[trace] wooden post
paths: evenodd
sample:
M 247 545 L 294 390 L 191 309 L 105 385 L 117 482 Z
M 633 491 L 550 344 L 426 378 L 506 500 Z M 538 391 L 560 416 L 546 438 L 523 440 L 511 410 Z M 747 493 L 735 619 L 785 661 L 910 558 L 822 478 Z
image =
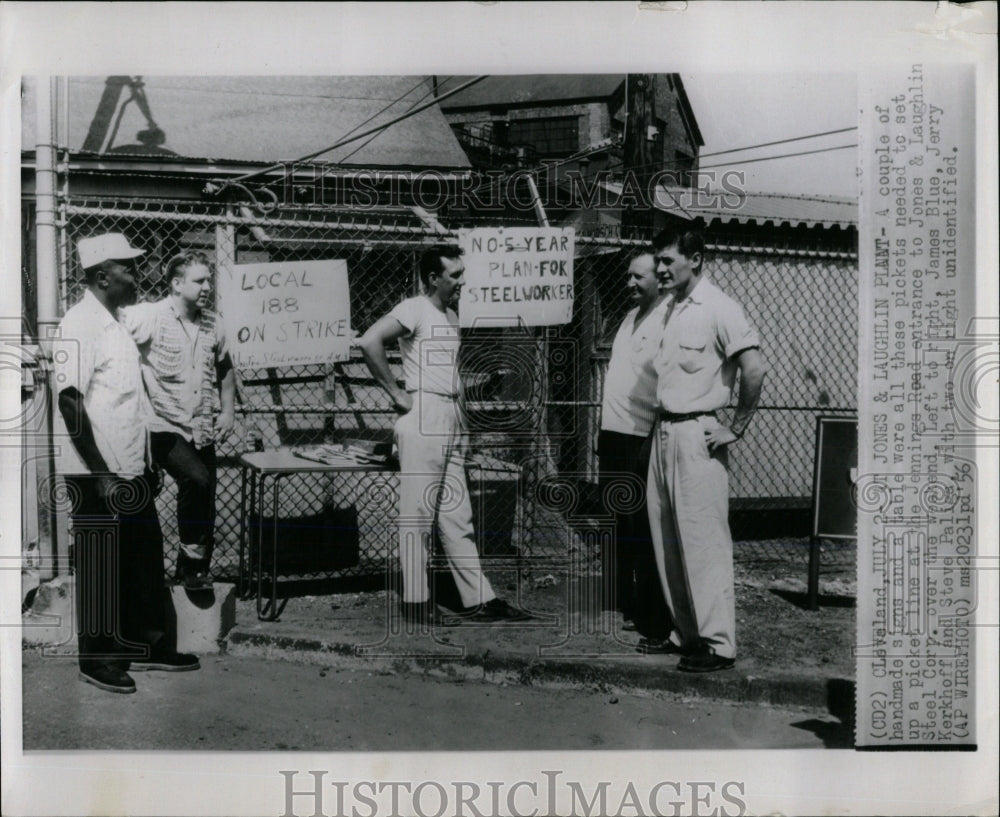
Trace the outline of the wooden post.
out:
M 651 74 L 631 74 L 627 76 L 626 117 L 624 140 L 624 161 L 623 196 L 640 192 L 638 203 L 630 204 L 623 208 L 622 217 L 623 237 L 647 237 L 653 225 L 653 203 L 655 191 L 651 189 L 650 184 L 658 168 L 654 167 L 653 142 L 649 138 L 649 128 L 655 124 L 655 76 Z

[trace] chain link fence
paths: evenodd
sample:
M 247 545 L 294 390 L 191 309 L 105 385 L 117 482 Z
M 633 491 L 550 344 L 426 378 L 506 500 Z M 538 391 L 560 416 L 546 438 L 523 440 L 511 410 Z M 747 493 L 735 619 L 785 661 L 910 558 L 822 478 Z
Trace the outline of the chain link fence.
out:
M 483 328 L 464 332 L 460 364 L 467 393 L 466 409 L 473 432 L 468 474 L 479 547 L 486 558 L 558 557 L 580 544 L 573 528 L 593 510 L 600 397 L 613 335 L 630 306 L 625 290 L 626 268 L 640 242 L 578 235 L 575 265 L 576 303 L 570 325 L 533 330 Z M 758 415 L 730 457 L 735 539 L 757 537 L 761 516 L 809 510 L 816 415 L 856 412 L 857 330 L 857 260 L 852 250 L 754 246 L 744 238 L 709 234 L 708 271 L 721 288 L 741 303 L 760 334 L 769 369 Z M 166 260 L 181 250 L 199 249 L 214 257 L 218 276 L 246 263 L 343 259 L 348 267 L 352 327 L 360 334 L 401 300 L 419 292 L 417 260 L 424 246 L 452 238 L 460 226 L 498 226 L 504 219 L 476 220 L 441 213 L 429 222 L 409 208 L 288 207 L 264 215 L 248 206 L 144 200 L 70 199 L 64 206 L 60 265 L 63 310 L 79 298 L 83 283 L 75 246 L 79 238 L 115 230 L 146 251 L 139 268 L 140 301 L 165 296 L 161 273 Z M 237 410 L 239 432 L 219 447 L 216 547 L 213 568 L 218 576 L 233 577 L 237 571 L 241 519 L 239 453 L 247 449 L 247 431 L 254 427 L 267 447 L 337 443 L 350 437 L 390 441 L 395 415 L 384 393 L 370 377 L 358 350 L 344 363 L 240 371 Z M 278 513 L 301 547 L 324 556 L 323 564 L 299 564 L 299 575 L 363 575 L 384 570 L 396 557 L 396 475 L 388 471 L 327 476 L 300 475 L 287 478 Z M 175 488 L 169 480 L 158 501 L 170 565 L 177 546 Z M 402 376 L 398 356 L 389 355 L 395 374 Z

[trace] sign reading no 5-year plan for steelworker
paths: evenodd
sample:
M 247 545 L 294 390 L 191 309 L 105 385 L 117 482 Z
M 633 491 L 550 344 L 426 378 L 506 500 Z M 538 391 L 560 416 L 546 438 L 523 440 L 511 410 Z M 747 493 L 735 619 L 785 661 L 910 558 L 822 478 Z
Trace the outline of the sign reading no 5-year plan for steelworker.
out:
M 343 260 L 265 263 L 237 265 L 219 272 L 220 307 L 233 360 L 237 368 L 246 369 L 325 363 L 349 359 L 351 334 L 347 263 Z
M 460 303 L 460 322 L 463 327 L 477 325 L 504 326 L 549 326 L 569 323 L 572 317 L 574 294 L 574 277 L 573 268 L 575 233 L 572 228 L 478 228 L 459 232 L 459 242 L 464 251 L 465 281 Z

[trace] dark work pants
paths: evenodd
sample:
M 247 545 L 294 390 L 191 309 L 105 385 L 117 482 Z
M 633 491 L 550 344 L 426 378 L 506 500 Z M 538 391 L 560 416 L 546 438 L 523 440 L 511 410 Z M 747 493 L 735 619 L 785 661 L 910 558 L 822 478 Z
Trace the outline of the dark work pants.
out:
M 167 432 L 156 432 L 151 435 L 151 446 L 154 462 L 168 472 L 177 484 L 177 520 L 182 552 L 191 559 L 203 561 L 206 569 L 210 563 L 214 541 L 216 481 L 216 457 L 214 444 L 198 449 L 178 434 Z
M 75 585 L 79 662 L 82 669 L 105 665 L 128 669 L 130 659 L 148 656 L 150 648 L 170 651 L 175 646 L 168 630 L 162 535 L 156 510 L 151 478 L 147 475 L 123 480 L 124 485 L 109 502 L 99 496 L 94 476 L 65 476 L 73 507 L 71 513 L 73 524 Z
M 606 589 L 614 596 L 616 608 L 635 622 L 638 631 L 649 637 L 664 638 L 671 632 L 671 618 L 660 585 L 652 544 L 645 495 L 651 446 L 651 438 L 600 430 L 598 443 L 600 489 L 607 514 L 615 516 L 615 535 L 611 550 L 604 558 Z M 617 480 L 621 490 L 614 490 Z

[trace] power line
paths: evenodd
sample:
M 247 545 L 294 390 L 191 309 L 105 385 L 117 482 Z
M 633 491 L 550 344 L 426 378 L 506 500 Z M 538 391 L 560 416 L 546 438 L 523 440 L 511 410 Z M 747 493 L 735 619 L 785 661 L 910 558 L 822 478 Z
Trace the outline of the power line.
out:
M 384 124 L 347 138 L 342 138 L 332 145 L 303 156 L 290 164 L 297 164 L 304 163 L 324 154 L 388 128 L 437 104 L 441 101 L 485 79 L 487 75 L 480 75 L 418 107 L 414 108 Z M 288 162 L 274 164 L 261 170 L 223 181 L 213 192 L 217 194 L 228 187 L 286 167 Z
M 754 149 L 799 141 L 858 130 L 857 126 L 850 127 L 800 136 L 742 147 L 712 152 L 713 153 L 700 154 L 700 158 L 706 158 L 736 152 L 741 152 Z
M 411 94 L 423 86 L 425 81 L 422 79 L 415 86 L 396 99 L 390 102 L 378 111 L 363 121 L 354 126 L 352 129 L 343 134 L 341 138 L 347 137 L 354 133 L 362 127 L 377 118 Z M 426 98 L 426 94 L 421 99 Z
M 761 162 L 823 153 L 847 149 L 852 149 L 857 147 L 856 143 L 837 146 L 807 151 L 806 151 L 742 160 L 737 159 L 733 161 L 698 168 L 699 170 L 708 169 Z
M 856 126 L 814 133 L 703 154 L 698 155 L 699 160 L 730 153 L 743 152 L 781 144 L 785 144 L 859 130 Z M 604 149 L 604 147 L 596 149 L 587 149 L 557 162 L 545 164 L 532 169 L 527 169 L 519 172 L 535 174 L 563 165 Z M 708 169 L 735 164 L 743 164 L 772 159 L 785 158 L 830 150 L 838 150 L 848 146 L 839 147 L 774 156 L 761 159 L 743 160 L 734 159 L 733 161 L 698 169 Z M 635 171 L 650 168 L 667 168 L 686 164 L 689 159 L 660 162 L 655 162 L 631 168 Z M 623 167 L 625 163 L 620 163 L 609 169 Z M 596 176 L 583 176 L 582 178 L 593 178 Z
M 378 131 L 367 140 L 345 156 L 341 158 L 337 164 L 344 165 L 348 160 L 366 147 L 385 131 Z M 367 123 L 398 102 L 423 85 L 423 80 L 418 85 L 375 115 L 359 125 L 349 133 Z M 428 97 L 436 93 L 433 87 L 423 94 L 414 104 L 414 106 L 418 105 Z M 448 76 L 442 82 L 446 82 L 453 77 Z

